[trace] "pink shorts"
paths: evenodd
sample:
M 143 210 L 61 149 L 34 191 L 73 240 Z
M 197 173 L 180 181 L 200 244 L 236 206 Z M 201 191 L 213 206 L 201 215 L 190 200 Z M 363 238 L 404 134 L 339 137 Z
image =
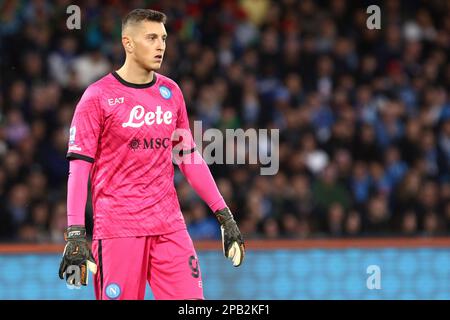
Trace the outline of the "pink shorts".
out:
M 116 299 L 129 300 L 144 300 L 146 283 L 148 281 L 155 299 L 172 300 L 195 299 L 204 299 L 201 274 L 197 256 L 191 239 L 186 229 L 168 234 L 153 236 L 106 239 L 93 241 L 92 250 L 99 269 L 94 277 L 95 296 L 97 300 L 112 300 Z

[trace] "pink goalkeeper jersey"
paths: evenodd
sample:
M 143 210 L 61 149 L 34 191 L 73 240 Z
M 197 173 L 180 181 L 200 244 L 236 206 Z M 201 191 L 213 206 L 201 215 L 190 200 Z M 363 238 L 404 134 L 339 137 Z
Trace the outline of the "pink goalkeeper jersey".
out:
M 172 161 L 172 150 L 177 142 L 172 139 L 173 132 L 178 128 L 189 130 L 189 124 L 184 100 L 181 90 L 174 81 L 162 75 L 154 73 L 153 81 L 147 84 L 133 84 L 125 81 L 114 71 L 88 87 L 84 93 L 76 108 L 71 125 L 67 159 L 82 159 L 93 163 L 91 174 L 92 198 L 94 217 L 94 239 L 155 235 L 168 233 L 186 228 L 179 204 L 174 184 L 174 167 Z M 189 139 L 179 139 L 177 147 L 188 153 L 194 150 L 195 144 L 189 131 Z

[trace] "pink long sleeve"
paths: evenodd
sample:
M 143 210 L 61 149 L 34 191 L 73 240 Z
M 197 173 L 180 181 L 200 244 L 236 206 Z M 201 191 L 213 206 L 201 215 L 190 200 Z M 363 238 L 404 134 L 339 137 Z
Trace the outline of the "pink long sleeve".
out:
M 85 225 L 85 208 L 87 199 L 88 185 L 89 174 L 92 166 L 92 163 L 82 160 L 75 159 L 70 161 L 67 197 L 67 210 L 68 226 L 75 225 Z
M 197 193 L 210 208 L 213 212 L 225 208 L 226 204 L 218 189 L 216 184 L 212 176 L 208 166 L 200 154 L 196 151 L 191 154 L 184 157 L 190 157 L 189 161 L 182 162 L 178 165 L 181 171 L 186 178 L 188 182 Z

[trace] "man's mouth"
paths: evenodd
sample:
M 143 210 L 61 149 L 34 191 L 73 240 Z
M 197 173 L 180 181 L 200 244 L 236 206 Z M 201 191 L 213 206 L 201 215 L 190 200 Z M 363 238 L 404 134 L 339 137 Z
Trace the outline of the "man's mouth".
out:
M 155 59 L 160 60 L 162 60 L 163 56 L 161 55 L 157 55 L 156 54 Z

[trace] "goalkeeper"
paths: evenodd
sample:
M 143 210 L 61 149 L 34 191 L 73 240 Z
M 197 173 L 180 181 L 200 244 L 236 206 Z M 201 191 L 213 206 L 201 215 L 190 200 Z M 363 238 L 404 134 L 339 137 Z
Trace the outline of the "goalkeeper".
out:
M 147 281 L 156 299 L 203 299 L 202 278 L 197 256 L 181 212 L 173 180 L 174 174 L 173 158 L 190 184 L 216 215 L 221 227 L 224 256 L 232 260 L 233 266 L 239 266 L 244 258 L 244 242 L 232 214 L 220 194 L 207 165 L 197 150 L 190 131 L 186 107 L 181 90 L 174 81 L 156 72 L 161 66 L 166 46 L 165 15 L 161 12 L 144 9 L 135 9 L 126 16 L 122 24 L 122 42 L 127 56 L 123 66 L 89 86 L 77 104 L 71 125 L 67 157 L 70 161 L 67 198 L 68 226 L 65 236 L 67 242 L 60 265 L 59 277 L 75 285 L 87 285 L 89 270 L 95 273 L 94 284 L 96 299 L 144 299 Z M 94 226 L 92 250 L 87 242 L 84 217 L 89 175 L 91 179 Z M 76 281 L 71 275 L 72 266 L 80 267 L 80 277 Z

